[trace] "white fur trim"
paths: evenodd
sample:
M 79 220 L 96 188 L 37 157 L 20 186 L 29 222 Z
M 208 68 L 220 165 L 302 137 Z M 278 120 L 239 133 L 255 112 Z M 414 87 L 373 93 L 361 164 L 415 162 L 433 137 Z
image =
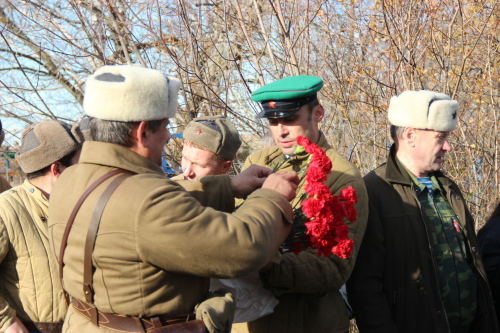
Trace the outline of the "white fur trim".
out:
M 421 129 L 429 129 L 437 131 L 453 131 L 456 127 L 458 117 L 458 102 L 450 99 L 448 95 L 440 93 L 424 90 L 418 91 L 406 91 L 397 96 L 392 97 L 389 105 L 388 116 L 389 121 L 392 125 L 404 127 L 411 127 Z
M 181 84 L 179 80 L 171 77 L 167 77 L 160 72 L 155 70 L 133 65 L 122 65 L 118 66 L 105 66 L 100 68 L 86 80 L 86 88 L 84 100 L 84 110 L 87 115 L 101 119 L 119 121 L 137 121 L 156 120 L 175 117 L 178 104 L 178 92 Z M 98 80 L 97 76 L 107 73 L 125 77 L 124 82 L 113 82 Z

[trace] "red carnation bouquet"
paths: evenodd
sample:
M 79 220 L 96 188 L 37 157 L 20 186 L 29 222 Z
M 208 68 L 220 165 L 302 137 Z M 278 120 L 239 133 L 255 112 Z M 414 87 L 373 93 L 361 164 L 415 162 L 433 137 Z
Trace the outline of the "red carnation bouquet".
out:
M 332 195 L 329 187 L 323 183 L 331 172 L 332 164 L 330 160 L 322 149 L 305 137 L 299 136 L 296 140 L 299 145 L 294 154 L 300 153 L 304 151 L 310 154 L 307 169 L 300 172 L 305 174 L 306 186 L 303 194 L 297 204 L 301 204 L 300 208 L 294 208 L 294 220 L 291 232 L 282 246 L 282 251 L 290 250 L 298 254 L 309 246 L 318 250 L 318 256 L 334 254 L 342 258 L 348 258 L 351 254 L 354 241 L 348 238 L 348 228 L 343 219 L 344 218 L 353 223 L 357 217 L 357 212 L 354 207 L 357 199 L 355 190 L 350 186 L 342 190 L 339 197 Z

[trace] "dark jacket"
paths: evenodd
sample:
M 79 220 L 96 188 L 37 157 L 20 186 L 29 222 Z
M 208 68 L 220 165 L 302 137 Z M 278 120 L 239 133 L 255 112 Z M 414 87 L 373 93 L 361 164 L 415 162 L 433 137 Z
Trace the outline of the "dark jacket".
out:
M 492 295 L 496 310 L 497 319 L 500 318 L 500 216 L 496 216 L 487 223 L 478 233 L 478 239 L 483 262 L 488 279 Z
M 352 275 L 347 285 L 349 299 L 361 333 L 422 332 L 445 333 L 450 332 L 442 300 L 436 265 L 429 240 L 429 236 L 420 206 L 415 193 L 416 189 L 407 171 L 395 157 L 395 149 L 393 145 L 386 163 L 368 174 L 364 178 L 368 192 L 370 205 L 368 225 Z M 434 172 L 435 176 L 440 183 L 448 201 L 457 215 L 462 225 L 470 264 L 476 276 L 478 284 L 478 314 L 469 332 L 498 332 L 492 299 L 482 264 L 474 229 L 474 221 L 467 208 L 463 197 L 457 185 L 440 172 Z

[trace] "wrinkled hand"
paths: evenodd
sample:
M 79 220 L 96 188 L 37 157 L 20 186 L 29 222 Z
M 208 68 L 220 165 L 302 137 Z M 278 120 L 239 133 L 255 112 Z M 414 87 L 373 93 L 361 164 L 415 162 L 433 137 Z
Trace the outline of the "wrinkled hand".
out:
M 20 318 L 16 317 L 12 324 L 6 329 L 5 333 L 29 333 L 29 332 L 23 324 L 19 319 Z
M 251 166 L 237 175 L 231 178 L 231 186 L 233 191 L 233 195 L 238 198 L 242 198 L 249 195 L 255 190 L 261 187 L 264 182 L 269 174 L 271 174 L 271 169 L 264 167 L 255 165 L 251 165 Z
M 291 172 L 285 171 L 279 171 L 279 172 L 272 174 L 267 178 L 262 186 L 264 188 L 271 189 L 281 194 L 289 201 L 295 198 L 296 192 L 297 187 L 299 182 L 299 178 L 296 172 L 292 171 Z

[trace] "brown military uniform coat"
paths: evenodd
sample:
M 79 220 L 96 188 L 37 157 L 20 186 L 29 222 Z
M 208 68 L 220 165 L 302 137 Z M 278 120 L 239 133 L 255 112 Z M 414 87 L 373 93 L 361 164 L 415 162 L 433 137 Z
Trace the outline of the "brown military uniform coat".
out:
M 210 277 L 229 278 L 243 276 L 264 266 L 289 231 L 292 212 L 290 205 L 283 196 L 272 190 L 260 189 L 249 196 L 246 203 L 233 215 L 203 206 L 200 202 L 226 212 L 234 210 L 234 200 L 228 176 L 210 176 L 182 185 L 191 189 L 190 194 L 177 183 L 165 177 L 160 167 L 126 148 L 118 145 L 99 142 L 85 142 L 79 164 L 68 168 L 57 181 L 50 198 L 50 211 L 49 232 L 54 250 L 58 256 L 62 237 L 70 212 L 84 191 L 98 178 L 109 171 L 118 168 L 129 170 L 138 174 L 126 179 L 110 198 L 102 217 L 93 253 L 95 304 L 100 311 L 132 316 L 148 317 L 162 315 L 171 316 L 192 313 L 196 304 L 202 300 L 208 291 Z M 69 237 L 64 259 L 64 286 L 71 296 L 83 300 L 83 273 L 84 243 L 92 213 L 99 197 L 112 179 L 106 181 L 88 197 L 77 215 Z M 110 330 L 96 327 L 86 321 L 70 307 L 65 322 L 64 332 L 106 332 Z
M 355 206 L 358 213 L 358 219 L 353 223 L 348 223 L 349 233 L 349 238 L 354 240 L 354 247 L 351 256 L 347 259 L 342 259 L 334 255 L 327 257 L 318 257 L 316 249 L 309 249 L 297 255 L 291 252 L 283 254 L 281 262 L 273 265 L 269 274 L 261 275 L 266 287 L 276 292 L 279 303 L 275 308 L 273 313 L 248 324 L 250 333 L 269 333 L 280 332 L 299 333 L 348 332 L 349 321 L 345 303 L 338 289 L 347 281 L 351 274 L 366 227 L 368 212 L 368 199 L 365 186 L 360 174 L 354 166 L 329 145 L 322 133 L 318 144 L 332 161 L 332 170 L 324 184 L 330 188 L 333 195 L 340 195 L 341 190 L 351 185 L 357 193 L 358 202 Z M 255 164 L 272 168 L 282 163 L 285 157 L 278 147 L 268 147 L 254 153 L 248 157 L 242 169 L 246 169 L 249 165 Z M 307 167 L 308 153 L 290 157 L 290 161 L 282 165 L 279 170 L 293 171 L 297 172 Z M 305 189 L 306 180 L 303 180 L 295 198 L 292 202 L 292 207 L 299 207 L 296 203 Z

